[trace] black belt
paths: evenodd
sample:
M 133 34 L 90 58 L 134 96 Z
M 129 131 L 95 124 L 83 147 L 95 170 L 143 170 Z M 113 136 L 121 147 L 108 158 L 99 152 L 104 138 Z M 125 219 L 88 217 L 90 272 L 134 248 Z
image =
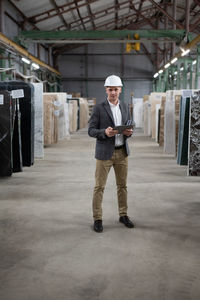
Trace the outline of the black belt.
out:
M 122 146 L 117 146 L 116 145 L 115 150 L 118 150 L 124 148 L 125 145 L 120 145 Z

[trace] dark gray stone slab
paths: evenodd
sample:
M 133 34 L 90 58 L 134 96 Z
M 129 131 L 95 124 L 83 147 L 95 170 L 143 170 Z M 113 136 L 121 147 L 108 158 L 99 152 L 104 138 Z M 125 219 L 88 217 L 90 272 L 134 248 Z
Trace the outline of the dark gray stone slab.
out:
M 177 162 L 178 164 L 183 165 L 187 165 L 188 163 L 188 143 L 189 123 L 189 113 L 190 101 L 190 97 L 184 98 L 186 97 L 182 97 L 180 104 L 180 119 L 179 128 L 178 143 Z
M 200 92 L 199 92 L 191 97 L 190 114 L 190 118 L 189 137 L 189 143 L 188 164 L 188 175 L 191 176 L 200 176 Z

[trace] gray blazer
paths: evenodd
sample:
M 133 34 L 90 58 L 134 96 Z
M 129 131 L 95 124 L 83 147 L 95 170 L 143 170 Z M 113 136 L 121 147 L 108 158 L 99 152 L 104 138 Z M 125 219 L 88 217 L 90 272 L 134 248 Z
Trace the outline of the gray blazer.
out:
M 111 158 L 113 154 L 115 147 L 115 137 L 107 137 L 105 133 L 105 129 L 110 126 L 110 127 L 114 127 L 115 126 L 113 116 L 107 99 L 105 102 L 96 105 L 93 109 L 93 111 L 89 121 L 89 125 L 88 132 L 89 136 L 96 138 L 96 143 L 95 158 L 101 160 L 107 160 Z M 127 104 L 123 102 L 120 102 L 120 107 L 122 115 L 122 124 L 126 124 L 127 122 L 130 118 L 130 114 L 129 109 Z M 129 149 L 127 140 L 127 136 L 124 136 L 125 147 L 127 156 L 129 155 Z

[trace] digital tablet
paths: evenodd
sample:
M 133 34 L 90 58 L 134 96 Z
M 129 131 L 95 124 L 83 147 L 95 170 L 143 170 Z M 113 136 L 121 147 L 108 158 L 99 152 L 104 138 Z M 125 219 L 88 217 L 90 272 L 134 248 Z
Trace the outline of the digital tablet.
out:
M 134 126 L 132 125 L 119 125 L 121 126 L 117 126 L 113 127 L 114 130 L 118 130 L 119 132 L 120 135 L 124 130 L 129 129 L 133 129 Z

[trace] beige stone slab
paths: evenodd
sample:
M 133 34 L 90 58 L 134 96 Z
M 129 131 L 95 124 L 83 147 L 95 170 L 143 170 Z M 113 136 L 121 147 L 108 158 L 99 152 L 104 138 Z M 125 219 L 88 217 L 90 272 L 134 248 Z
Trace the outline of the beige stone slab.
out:
M 78 123 L 78 104 L 76 100 L 70 100 L 68 101 L 69 105 L 69 127 L 70 133 L 77 131 L 78 125 L 77 127 Z
M 89 107 L 87 99 L 84 98 L 80 98 L 79 101 L 79 106 L 80 104 L 79 111 L 79 125 L 80 129 L 85 128 L 88 123 L 89 117 Z
M 43 95 L 44 107 L 44 139 L 45 145 L 56 143 L 60 140 L 62 140 L 68 136 L 69 136 L 69 126 L 68 105 L 66 108 L 66 93 L 44 93 Z
M 151 93 L 150 97 L 151 109 L 151 135 L 154 140 L 156 137 L 156 104 L 161 104 L 162 97 L 165 96 L 165 93 Z

